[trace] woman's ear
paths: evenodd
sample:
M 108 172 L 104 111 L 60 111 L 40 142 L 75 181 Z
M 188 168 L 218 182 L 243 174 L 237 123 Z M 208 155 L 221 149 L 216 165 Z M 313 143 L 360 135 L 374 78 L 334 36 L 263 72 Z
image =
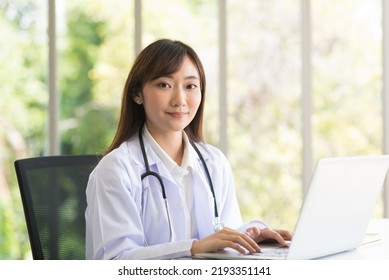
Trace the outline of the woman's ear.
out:
M 141 105 L 143 103 L 142 99 L 140 95 L 140 93 L 139 93 L 133 97 L 134 102 L 138 104 L 139 105 Z

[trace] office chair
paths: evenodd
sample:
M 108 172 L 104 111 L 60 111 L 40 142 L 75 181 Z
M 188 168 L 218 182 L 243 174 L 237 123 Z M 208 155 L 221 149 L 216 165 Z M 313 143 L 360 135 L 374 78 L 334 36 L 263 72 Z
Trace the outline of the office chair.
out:
M 16 160 L 14 164 L 18 181 L 29 237 L 33 259 L 56 260 L 85 259 L 85 221 L 84 214 L 86 207 L 86 200 L 85 191 L 90 173 L 97 164 L 100 157 L 96 155 L 78 155 L 76 156 L 52 156 L 31 158 Z

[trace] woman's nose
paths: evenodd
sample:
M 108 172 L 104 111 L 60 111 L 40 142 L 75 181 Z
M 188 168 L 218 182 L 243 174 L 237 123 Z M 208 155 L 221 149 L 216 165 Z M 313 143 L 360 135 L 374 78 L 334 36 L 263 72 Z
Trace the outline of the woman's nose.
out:
M 179 107 L 182 106 L 186 106 L 186 94 L 184 89 L 180 87 L 177 87 L 174 91 L 172 101 L 172 105 L 175 106 Z

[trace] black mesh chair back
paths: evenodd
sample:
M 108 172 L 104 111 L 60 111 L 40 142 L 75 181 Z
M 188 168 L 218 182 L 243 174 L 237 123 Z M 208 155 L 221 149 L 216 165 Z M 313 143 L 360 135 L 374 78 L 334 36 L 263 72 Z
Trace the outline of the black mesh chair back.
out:
M 32 253 L 34 259 L 57 260 L 85 259 L 85 221 L 84 214 L 86 207 L 86 199 L 85 192 L 89 175 L 98 162 L 99 157 L 95 155 L 81 155 L 77 156 L 50 156 L 15 160 L 15 168 L 22 200 Z

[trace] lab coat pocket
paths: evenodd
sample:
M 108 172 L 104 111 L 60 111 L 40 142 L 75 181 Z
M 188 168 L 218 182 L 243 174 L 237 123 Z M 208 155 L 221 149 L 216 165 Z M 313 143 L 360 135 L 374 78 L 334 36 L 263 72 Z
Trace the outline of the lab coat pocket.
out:
M 152 245 L 169 242 L 170 240 L 171 229 L 169 225 L 168 214 L 166 207 L 165 202 L 162 196 L 162 192 L 161 187 L 157 180 L 147 178 L 144 181 L 144 186 L 142 200 L 142 218 L 143 226 L 146 238 L 148 245 Z

